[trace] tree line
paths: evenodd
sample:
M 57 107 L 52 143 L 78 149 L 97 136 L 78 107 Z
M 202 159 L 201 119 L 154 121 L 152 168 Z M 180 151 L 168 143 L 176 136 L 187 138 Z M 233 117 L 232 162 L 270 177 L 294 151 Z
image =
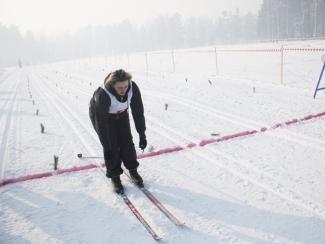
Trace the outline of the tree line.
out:
M 293 38 L 308 38 L 325 37 L 325 0 L 264 0 L 259 13 L 258 20 L 258 36 L 262 39 L 269 40 Z
M 264 0 L 257 14 L 248 13 L 244 15 L 240 14 L 239 10 L 233 11 L 224 11 L 221 17 L 215 19 L 204 17 L 192 17 L 185 20 L 178 13 L 158 17 L 138 27 L 128 20 L 112 25 L 87 26 L 72 34 L 67 33 L 59 38 L 35 37 L 31 31 L 23 35 L 16 26 L 7 27 L 0 24 L 0 67 L 16 65 L 20 58 L 23 64 L 32 64 L 93 56 L 121 54 L 133 52 L 195 47 L 222 44 L 229 44 L 258 41 L 256 40 L 271 41 L 279 39 L 325 37 L 325 0 Z

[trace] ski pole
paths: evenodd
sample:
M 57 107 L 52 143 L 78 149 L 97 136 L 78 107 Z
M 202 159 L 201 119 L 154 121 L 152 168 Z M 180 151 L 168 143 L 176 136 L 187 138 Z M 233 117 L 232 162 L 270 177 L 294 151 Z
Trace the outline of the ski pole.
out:
M 82 153 L 78 153 L 77 156 L 79 158 L 104 158 L 100 156 L 83 156 Z

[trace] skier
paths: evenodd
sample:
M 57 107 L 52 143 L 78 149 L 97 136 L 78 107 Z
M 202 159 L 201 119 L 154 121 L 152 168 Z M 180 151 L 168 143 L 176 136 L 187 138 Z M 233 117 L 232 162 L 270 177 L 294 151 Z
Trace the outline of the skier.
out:
M 94 128 L 97 133 L 103 148 L 105 163 L 107 171 L 106 176 L 111 179 L 115 193 L 124 194 L 124 189 L 119 176 L 123 173 L 121 166 L 122 160 L 124 165 L 129 171 L 132 181 L 139 187 L 143 187 L 143 180 L 137 170 L 139 163 L 136 158 L 136 152 L 132 138 L 128 111 L 130 106 L 136 129 L 139 135 L 139 147 L 143 150 L 147 147 L 147 142 L 145 132 L 146 128 L 145 124 L 144 111 L 141 95 L 138 87 L 135 82 L 131 80 L 132 78 L 131 74 L 121 69 L 109 73 L 103 82 L 105 83 L 96 89 L 90 101 L 89 108 L 89 115 Z

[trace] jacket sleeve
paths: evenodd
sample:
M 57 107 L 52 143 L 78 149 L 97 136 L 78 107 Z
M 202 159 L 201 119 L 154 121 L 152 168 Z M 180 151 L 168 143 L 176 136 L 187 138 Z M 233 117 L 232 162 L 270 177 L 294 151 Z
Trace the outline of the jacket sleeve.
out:
M 109 141 L 109 135 L 108 116 L 108 112 L 110 104 L 110 98 L 103 92 L 97 92 L 94 96 L 94 100 L 95 126 L 94 126 L 99 137 L 100 141 L 103 146 L 103 147 L 108 149 L 111 148 Z
M 132 82 L 132 89 L 133 95 L 131 99 L 131 106 L 132 114 L 137 132 L 141 135 L 142 134 L 144 133 L 146 129 L 144 113 L 144 109 L 140 91 L 138 86 L 137 86 L 135 82 Z

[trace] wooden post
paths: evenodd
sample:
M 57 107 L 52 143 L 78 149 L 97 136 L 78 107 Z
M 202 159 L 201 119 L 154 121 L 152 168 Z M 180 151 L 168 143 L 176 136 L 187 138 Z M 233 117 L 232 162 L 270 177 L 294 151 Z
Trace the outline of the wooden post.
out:
M 283 68 L 284 62 L 284 49 L 282 44 L 281 47 L 281 54 L 280 67 L 281 65 L 280 70 L 280 83 L 283 84 L 283 74 L 284 66 Z
M 174 51 L 172 48 L 171 54 L 172 60 L 173 72 L 174 74 L 176 70 L 175 66 L 175 62 Z
M 215 60 L 216 72 L 216 76 L 219 75 L 218 64 L 218 57 L 216 47 L 214 49 L 215 56 Z
M 146 71 L 148 74 L 149 69 L 148 64 L 148 54 L 146 51 L 145 55 L 146 63 Z
M 59 157 L 55 155 L 54 156 L 54 170 L 56 171 L 58 169 L 58 165 Z
M 148 82 L 148 74 L 149 70 L 148 61 L 148 54 L 146 51 L 145 55 L 146 63 L 146 76 Z

